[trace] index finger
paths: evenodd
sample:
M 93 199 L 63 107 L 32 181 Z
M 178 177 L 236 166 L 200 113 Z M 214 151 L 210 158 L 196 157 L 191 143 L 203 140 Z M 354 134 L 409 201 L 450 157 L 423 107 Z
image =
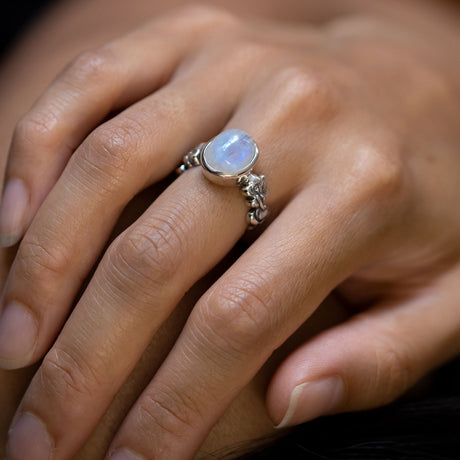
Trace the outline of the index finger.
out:
M 11 246 L 17 243 L 30 224 L 38 209 L 59 177 L 73 152 L 93 128 L 112 112 L 122 109 L 152 92 L 166 82 L 185 56 L 212 31 L 231 22 L 230 15 L 211 7 L 188 6 L 158 18 L 120 39 L 115 40 L 99 48 L 82 53 L 62 72 L 17 124 L 10 149 L 0 213 L 0 246 Z

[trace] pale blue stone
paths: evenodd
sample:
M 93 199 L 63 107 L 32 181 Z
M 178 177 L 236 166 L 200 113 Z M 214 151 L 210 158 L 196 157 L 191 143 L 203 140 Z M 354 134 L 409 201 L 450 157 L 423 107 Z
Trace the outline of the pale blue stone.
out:
M 238 129 L 231 129 L 221 133 L 212 140 L 205 149 L 204 156 L 204 160 L 211 170 L 220 172 L 226 175 L 238 175 L 246 172 L 256 155 L 256 147 L 255 143 L 249 135 L 243 131 Z

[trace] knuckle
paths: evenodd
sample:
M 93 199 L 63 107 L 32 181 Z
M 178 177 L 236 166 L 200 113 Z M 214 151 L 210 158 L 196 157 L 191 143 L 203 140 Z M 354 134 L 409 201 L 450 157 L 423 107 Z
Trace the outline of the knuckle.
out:
M 209 334 L 217 341 L 217 345 L 223 341 L 222 346 L 238 353 L 247 353 L 248 346 L 252 346 L 256 343 L 263 346 L 267 338 L 273 341 L 276 326 L 275 321 L 269 307 L 271 294 L 262 288 L 258 282 L 247 278 L 243 281 L 227 283 L 219 288 L 211 291 L 207 298 L 203 302 L 200 311 L 200 324 L 205 325 Z
M 79 158 L 85 171 L 91 175 L 102 176 L 118 183 L 122 180 L 130 169 L 132 163 L 132 152 L 142 152 L 143 139 L 145 139 L 145 130 L 141 123 L 138 122 L 134 119 L 125 116 L 118 120 L 109 122 L 99 128 L 91 134 L 85 143 Z M 136 155 L 136 162 L 139 163 L 141 155 Z
M 88 365 L 83 363 L 83 361 L 71 352 L 55 346 L 45 357 L 39 369 L 39 376 L 42 387 L 59 399 L 66 402 L 66 406 L 73 412 L 78 411 L 82 396 L 91 397 L 95 391 L 102 383 L 100 376 Z
M 72 258 L 67 249 L 63 244 L 54 239 L 54 244 L 47 244 L 47 238 L 42 235 L 41 237 L 35 236 L 26 237 L 22 242 L 16 257 L 18 266 L 23 278 L 34 284 L 39 280 L 47 281 L 63 274 L 67 271 Z
M 391 402 L 396 397 L 403 393 L 414 381 L 416 373 L 416 366 L 412 358 L 413 354 L 410 353 L 410 347 L 400 339 L 390 335 L 388 338 L 380 337 L 380 343 L 377 344 L 376 350 L 376 366 L 374 387 L 379 389 L 380 395 L 384 403 Z
M 359 34 L 367 30 L 372 30 L 374 33 L 377 26 L 378 28 L 382 24 L 375 15 L 370 14 L 367 12 L 354 12 L 345 14 L 333 19 L 327 26 L 328 30 L 334 31 L 336 35 L 347 37 L 353 35 Z
M 376 202 L 386 201 L 390 199 L 399 198 L 403 189 L 404 182 L 404 169 L 401 159 L 400 149 L 391 142 L 377 143 L 364 143 L 360 145 L 355 154 L 350 173 L 354 179 L 351 183 L 357 193 L 367 201 L 371 203 Z
M 245 69 L 257 62 L 259 62 L 266 56 L 273 52 L 272 47 L 261 41 L 254 39 L 245 37 L 241 38 L 230 36 L 225 36 L 220 40 L 216 40 L 216 51 L 222 55 L 222 60 L 227 57 L 235 68 Z
M 197 2 L 193 2 L 180 8 L 177 13 L 180 19 L 189 22 L 196 23 L 202 26 L 207 25 L 216 26 L 216 27 L 229 24 L 229 25 L 234 24 L 237 20 L 236 16 L 232 13 L 222 8 L 209 4 Z
M 171 217 L 161 218 L 157 216 L 155 220 L 149 222 L 148 226 L 140 226 L 132 231 L 122 235 L 108 251 L 108 267 L 115 267 L 123 284 L 129 283 L 138 287 L 148 287 L 149 291 L 153 292 L 153 287 L 161 288 L 173 278 L 178 271 L 182 258 L 180 232 Z
M 284 89 L 283 96 L 294 101 L 300 101 L 299 103 L 303 105 L 307 101 L 311 101 L 311 99 L 320 97 L 325 98 L 331 94 L 331 86 L 324 75 L 321 75 L 315 71 L 304 66 L 291 66 L 281 69 L 275 77 L 280 87 Z
M 271 85 L 273 94 L 276 94 L 280 109 L 279 114 L 283 119 L 287 116 L 291 117 L 297 114 L 304 119 L 306 107 L 308 107 L 309 112 L 314 113 L 317 120 L 324 120 L 332 118 L 338 111 L 339 103 L 339 98 L 334 87 L 330 82 L 325 74 L 321 74 L 314 70 L 305 66 L 299 65 L 292 65 L 282 68 L 273 75 Z
M 183 394 L 175 393 L 169 388 L 161 387 L 147 393 L 139 402 L 139 410 L 141 414 L 141 426 L 144 426 L 147 431 L 151 433 L 152 425 L 159 427 L 161 431 L 165 432 L 174 437 L 181 438 L 185 432 L 193 428 L 196 417 L 201 417 L 200 411 L 192 399 Z
M 226 28 L 220 28 L 212 32 L 212 39 L 206 41 L 205 45 L 197 49 L 193 56 L 193 61 L 188 62 L 192 67 L 198 65 L 203 65 L 226 72 L 236 72 L 241 74 L 242 78 L 246 78 L 249 86 L 250 85 L 252 72 L 258 63 L 262 63 L 275 55 L 276 47 L 261 40 L 253 37 L 248 37 L 241 34 L 236 27 L 232 29 Z
M 13 136 L 13 145 L 24 145 L 31 146 L 35 148 L 38 146 L 45 148 L 54 148 L 57 141 L 57 130 L 59 117 L 55 114 L 53 110 L 43 111 L 37 111 L 31 110 L 19 120 L 15 128 Z
M 78 55 L 70 64 L 66 70 L 66 76 L 72 80 L 82 83 L 94 82 L 101 83 L 106 82 L 108 78 L 112 78 L 115 71 L 115 60 L 108 46 L 85 51 Z

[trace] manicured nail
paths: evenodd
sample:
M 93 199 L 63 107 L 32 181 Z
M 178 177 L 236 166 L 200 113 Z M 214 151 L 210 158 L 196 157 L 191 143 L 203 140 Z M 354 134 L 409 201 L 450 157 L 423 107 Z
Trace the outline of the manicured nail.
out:
M 12 301 L 6 305 L 0 318 L 0 367 L 7 369 L 15 369 L 24 366 L 28 364 L 35 347 L 38 331 L 36 322 L 28 308 L 16 301 Z
M 24 412 L 10 430 L 6 451 L 6 456 L 8 460 L 49 460 L 53 458 L 54 443 L 49 435 L 43 422 L 36 416 L 28 412 Z
M 26 219 L 29 202 L 29 193 L 22 179 L 14 178 L 7 181 L 3 194 L 2 201 L 0 207 L 0 247 L 7 247 L 12 246 L 18 242 L 22 236 Z
M 297 386 L 292 391 L 288 408 L 282 420 L 275 428 L 283 428 L 289 426 L 293 426 L 308 421 L 331 412 L 341 402 L 343 395 L 343 383 L 340 377 L 335 376 L 304 383 Z
M 143 457 L 142 457 L 128 449 L 124 448 L 120 448 L 122 449 L 118 449 L 111 454 L 110 459 L 111 460 L 143 460 Z

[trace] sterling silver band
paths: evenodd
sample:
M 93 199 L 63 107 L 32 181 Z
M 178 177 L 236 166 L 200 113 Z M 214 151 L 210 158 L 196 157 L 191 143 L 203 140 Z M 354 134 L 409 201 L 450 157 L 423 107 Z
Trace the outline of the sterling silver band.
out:
M 229 130 L 221 134 L 207 143 L 203 143 L 191 150 L 183 157 L 183 161 L 176 171 L 180 175 L 189 169 L 198 166 L 202 166 L 204 174 L 209 180 L 222 185 L 235 185 L 239 187 L 246 200 L 249 210 L 247 216 L 248 229 L 252 229 L 262 223 L 269 213 L 265 200 L 267 195 L 267 187 L 265 177 L 262 175 L 253 174 L 252 170 L 259 154 L 257 146 L 250 136 L 240 130 Z M 212 146 L 213 154 L 217 151 L 218 158 L 222 161 L 221 158 L 227 152 L 223 152 L 230 144 L 232 150 L 229 155 L 238 154 L 238 142 L 241 142 L 241 137 L 247 143 L 242 146 L 247 149 L 248 144 L 253 150 L 249 153 L 252 155 L 240 169 L 234 172 L 234 164 L 230 166 L 231 172 L 223 170 L 224 168 L 217 170 L 210 166 L 206 156 L 207 149 L 211 144 L 217 140 L 219 141 L 219 136 L 227 136 L 222 143 L 223 147 L 216 146 Z M 223 143 L 228 137 L 230 141 Z M 233 141 L 233 145 L 231 145 L 232 139 L 237 139 Z M 237 161 L 242 161 L 238 156 Z

